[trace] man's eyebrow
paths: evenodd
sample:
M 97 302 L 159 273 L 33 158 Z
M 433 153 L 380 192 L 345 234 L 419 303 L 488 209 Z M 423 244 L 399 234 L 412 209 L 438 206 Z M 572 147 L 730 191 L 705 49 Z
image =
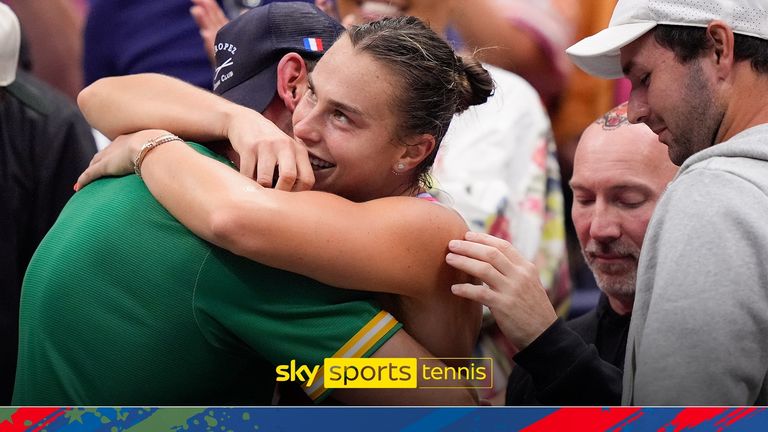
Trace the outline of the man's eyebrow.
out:
M 343 103 L 334 99 L 330 99 L 328 102 L 329 105 L 335 108 L 350 114 L 356 115 L 360 117 L 366 117 L 362 110 L 351 105 Z M 312 75 L 308 73 L 308 78 L 307 76 L 309 86 L 317 96 L 317 90 L 312 79 Z
M 635 191 L 642 192 L 646 192 L 651 191 L 651 187 L 647 185 L 642 183 L 632 182 L 626 183 L 621 183 L 611 186 L 608 190 L 615 192 L 623 192 L 627 191 L 631 192 Z
M 627 181 L 629 182 L 624 182 L 613 185 L 607 188 L 607 190 L 613 193 L 629 191 L 647 192 L 651 191 L 651 187 L 643 183 L 631 181 Z M 574 190 L 591 190 L 588 186 L 580 183 L 580 182 L 569 181 L 569 186 Z

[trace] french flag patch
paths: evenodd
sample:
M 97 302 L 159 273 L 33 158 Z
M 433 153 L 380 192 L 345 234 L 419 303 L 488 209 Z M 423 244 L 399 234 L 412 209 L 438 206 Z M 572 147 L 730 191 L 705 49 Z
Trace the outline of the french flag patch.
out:
M 315 52 L 318 51 L 323 51 L 323 44 L 321 39 L 319 38 L 304 38 L 303 41 L 305 49 Z

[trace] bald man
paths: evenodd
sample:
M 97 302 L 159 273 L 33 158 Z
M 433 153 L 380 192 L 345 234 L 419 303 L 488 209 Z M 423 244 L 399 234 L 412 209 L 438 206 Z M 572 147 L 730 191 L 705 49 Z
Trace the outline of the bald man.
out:
M 646 228 L 659 198 L 678 170 L 668 157 L 667 149 L 647 126 L 629 124 L 627 117 L 627 105 L 623 104 L 607 113 L 585 130 L 576 150 L 573 176 L 570 182 L 574 195 L 572 215 L 583 254 L 602 292 L 597 308 L 583 316 L 566 323 L 558 319 L 535 276 L 535 268 L 504 241 L 468 232 L 467 241 L 452 242 L 447 262 L 483 280 L 486 286 L 458 285 L 453 287 L 453 293 L 486 304 L 491 310 L 505 335 L 520 351 L 514 358 L 517 365 L 510 376 L 506 401 L 508 405 L 618 405 L 621 401 L 622 373 L 630 316 L 633 306 L 638 262 Z

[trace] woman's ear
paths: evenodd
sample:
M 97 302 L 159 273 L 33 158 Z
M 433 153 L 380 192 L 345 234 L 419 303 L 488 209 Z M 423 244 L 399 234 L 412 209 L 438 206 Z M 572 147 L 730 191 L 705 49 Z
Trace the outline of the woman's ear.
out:
M 415 168 L 435 150 L 437 144 L 434 136 L 430 134 L 419 134 L 406 139 L 404 150 L 397 162 L 397 167 L 403 167 L 403 172 L 408 171 Z
M 305 91 L 307 82 L 308 72 L 304 59 L 298 53 L 288 53 L 282 57 L 278 65 L 277 72 L 277 94 L 283 101 L 287 109 L 292 112 L 294 111 Z

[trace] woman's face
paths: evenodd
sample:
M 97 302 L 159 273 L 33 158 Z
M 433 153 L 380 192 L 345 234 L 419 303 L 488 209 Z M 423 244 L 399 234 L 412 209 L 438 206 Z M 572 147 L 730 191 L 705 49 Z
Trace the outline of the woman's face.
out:
M 309 88 L 293 112 L 294 136 L 307 147 L 315 174 L 315 190 L 330 192 L 354 201 L 363 201 L 381 197 L 400 194 L 409 176 L 405 175 L 396 176 L 392 171 L 400 158 L 406 151 L 406 147 L 396 140 L 395 132 L 398 126 L 398 118 L 394 111 L 394 96 L 398 90 L 392 73 L 370 55 L 354 50 L 348 37 L 344 35 L 327 52 L 319 62 L 310 76 Z

